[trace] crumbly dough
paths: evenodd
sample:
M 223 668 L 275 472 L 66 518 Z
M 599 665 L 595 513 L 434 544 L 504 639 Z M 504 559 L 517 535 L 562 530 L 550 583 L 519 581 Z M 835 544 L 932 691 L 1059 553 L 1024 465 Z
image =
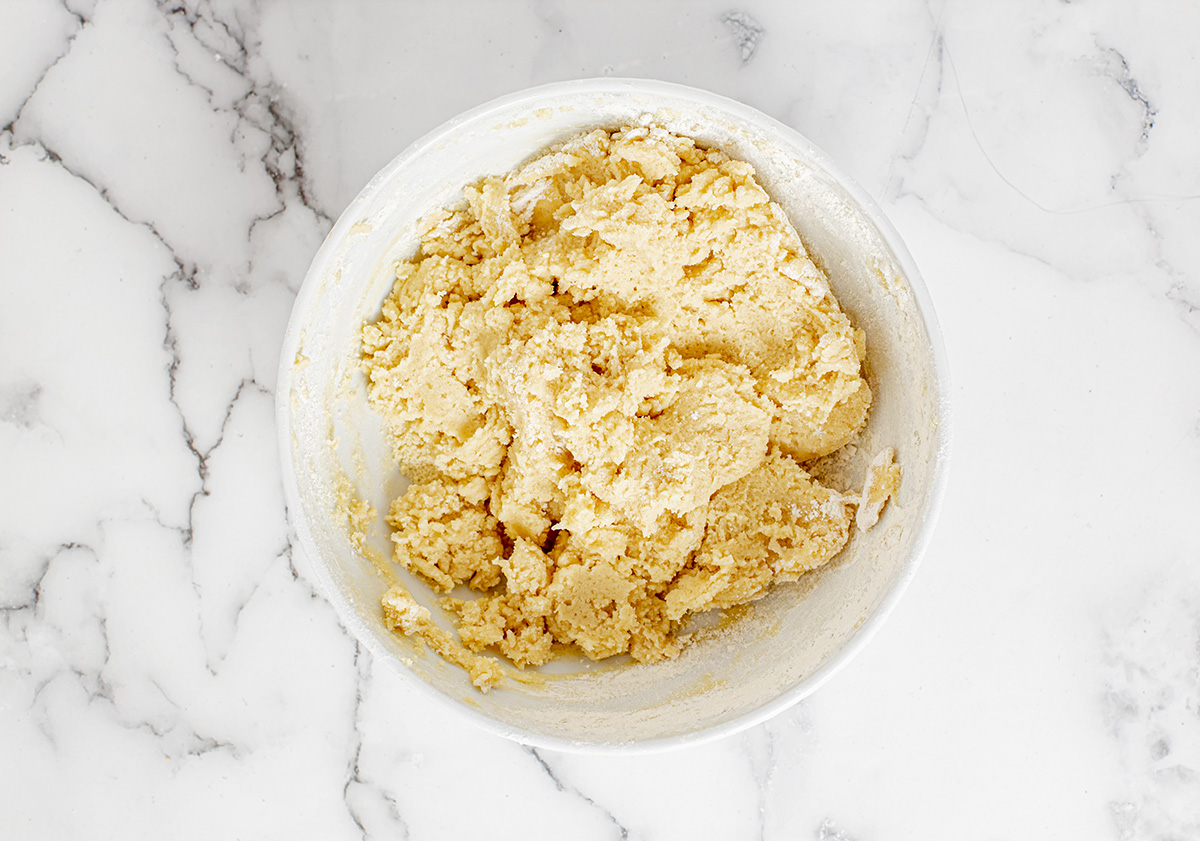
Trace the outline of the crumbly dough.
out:
M 897 492 L 901 479 L 901 468 L 895 461 L 895 454 L 893 448 L 886 448 L 875 456 L 868 468 L 855 519 L 857 528 L 861 531 L 866 531 L 876 524 L 887 501 Z
M 775 582 L 792 580 L 830 560 L 847 541 L 859 497 L 821 486 L 802 464 L 846 445 L 863 425 L 872 397 L 861 371 L 865 336 L 851 325 L 787 219 L 754 179 L 753 167 L 660 128 L 586 132 L 509 174 L 465 188 L 465 207 L 437 212 L 424 222 L 419 258 L 395 265 L 396 281 L 378 320 L 362 329 L 370 402 L 383 418 L 397 461 L 413 482 L 389 510 L 397 562 L 445 593 L 462 584 L 480 595 L 442 600 L 457 615 L 460 640 L 470 651 L 497 651 L 521 667 L 544 663 L 562 649 L 599 659 L 626 652 L 642 663 L 675 656 L 689 615 L 758 599 Z M 383 599 L 389 625 L 418 636 L 433 623 L 398 586 Z

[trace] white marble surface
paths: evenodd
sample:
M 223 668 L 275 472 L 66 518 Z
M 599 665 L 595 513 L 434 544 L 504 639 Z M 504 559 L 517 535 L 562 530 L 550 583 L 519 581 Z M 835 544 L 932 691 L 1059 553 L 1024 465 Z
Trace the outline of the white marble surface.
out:
M 0 24 L 0 838 L 340 838 L 821 839 L 1183 839 L 1200 837 L 1200 51 L 1200 8 L 1189 2 L 653 2 L 293 3 L 240 0 L 3 0 Z M 956 447 L 943 519 L 912 588 L 867 650 L 810 699 L 765 725 L 708 745 L 646 757 L 595 757 L 536 752 L 485 734 L 429 705 L 356 647 L 290 551 L 274 436 L 272 398 L 281 334 L 307 263 L 337 215 L 372 173 L 414 139 L 461 110 L 532 83 L 604 74 L 653 77 L 704 87 L 749 103 L 797 128 L 842 163 L 881 202 L 922 267 L 945 331 L 954 382 Z

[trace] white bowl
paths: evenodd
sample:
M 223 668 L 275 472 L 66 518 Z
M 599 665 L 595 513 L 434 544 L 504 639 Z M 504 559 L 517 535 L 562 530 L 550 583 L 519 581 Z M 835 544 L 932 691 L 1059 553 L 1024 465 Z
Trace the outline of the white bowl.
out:
M 650 750 L 713 738 L 759 723 L 812 692 L 862 647 L 896 603 L 927 544 L 945 482 L 948 450 L 947 363 L 928 294 L 905 247 L 873 201 L 814 146 L 790 128 L 740 103 L 683 86 L 640 80 L 594 79 L 548 85 L 504 97 L 459 116 L 414 143 L 373 178 L 342 215 L 318 252 L 297 298 L 284 342 L 277 396 L 277 415 L 289 518 L 318 584 L 345 624 L 378 661 L 391 664 L 436 702 L 457 709 L 488 729 L 529 744 L 565 750 Z M 393 280 L 391 265 L 417 250 L 417 222 L 424 214 L 460 199 L 461 187 L 489 174 L 503 174 L 548 146 L 583 130 L 641 123 L 648 120 L 753 164 L 764 187 L 786 211 L 812 254 L 825 269 L 841 305 L 868 335 L 867 371 L 876 398 L 859 444 L 863 455 L 893 446 L 903 470 L 902 486 L 875 529 L 854 536 L 835 562 L 795 584 L 779 586 L 726 627 L 689 645 L 676 661 L 652 665 L 571 661 L 542 668 L 546 680 L 506 681 L 485 695 L 474 689 L 463 671 L 384 626 L 379 600 L 387 584 L 353 544 L 336 502 L 340 482 L 384 512 L 406 481 L 390 461 L 378 418 L 369 410 L 358 360 L 361 324 L 376 317 Z M 371 547 L 390 556 L 387 529 L 380 519 L 369 534 Z M 412 592 L 452 629 L 427 587 L 413 581 Z

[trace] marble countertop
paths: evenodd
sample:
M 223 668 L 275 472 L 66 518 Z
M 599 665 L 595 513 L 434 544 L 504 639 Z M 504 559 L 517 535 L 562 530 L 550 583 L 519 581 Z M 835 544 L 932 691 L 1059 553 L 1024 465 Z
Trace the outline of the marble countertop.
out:
M 7 0 L 0 9 L 0 837 L 11 838 L 400 838 L 757 839 L 1179 839 L 1200 837 L 1200 99 L 1200 8 L 1188 2 L 708 2 L 287 3 L 240 0 Z M 956 438 L 948 493 L 937 531 L 910 591 L 868 648 L 812 697 L 763 725 L 709 744 L 641 757 L 580 756 L 531 749 L 489 735 L 430 704 L 355 645 L 293 555 L 281 490 L 272 401 L 282 332 L 307 265 L 337 215 L 373 173 L 413 140 L 461 110 L 532 84 L 599 75 L 651 77 L 703 87 L 753 105 L 809 136 L 875 196 L 908 243 L 936 304 L 951 361 Z

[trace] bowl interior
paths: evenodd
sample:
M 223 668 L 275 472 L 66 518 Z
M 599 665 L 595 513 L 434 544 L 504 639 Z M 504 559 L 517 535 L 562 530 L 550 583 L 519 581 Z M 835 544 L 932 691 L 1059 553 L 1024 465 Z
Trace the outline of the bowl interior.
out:
M 425 691 L 468 712 L 492 730 L 535 744 L 571 749 L 661 746 L 724 733 L 759 720 L 808 693 L 862 642 L 910 577 L 944 480 L 945 441 L 940 340 L 911 259 L 875 206 L 800 135 L 744 106 L 706 93 L 660 83 L 598 80 L 548 86 L 494 102 L 445 125 L 408 149 L 373 179 L 338 222 L 314 261 L 295 308 L 285 344 L 280 382 L 279 413 L 289 512 L 314 574 L 346 624 L 379 659 L 403 665 Z M 894 447 L 903 470 L 903 485 L 874 530 L 854 536 L 836 562 L 702 630 L 676 661 L 653 665 L 573 660 L 516 675 L 485 695 L 472 688 L 464 672 L 383 626 L 379 600 L 387 585 L 352 543 L 337 501 L 347 485 L 382 514 L 406 482 L 390 461 L 378 418 L 370 411 L 358 362 L 360 325 L 376 316 L 392 281 L 391 264 L 417 252 L 417 221 L 430 210 L 459 201 L 462 186 L 488 174 L 502 174 L 554 143 L 585 129 L 652 122 L 752 163 L 771 196 L 784 208 L 854 322 L 868 332 L 867 374 L 876 399 L 856 453 L 840 460 L 833 470 L 858 481 L 864 462 L 883 447 Z M 366 534 L 371 548 L 390 556 L 388 532 L 380 516 Z M 451 629 L 427 588 L 409 578 L 414 595 Z

